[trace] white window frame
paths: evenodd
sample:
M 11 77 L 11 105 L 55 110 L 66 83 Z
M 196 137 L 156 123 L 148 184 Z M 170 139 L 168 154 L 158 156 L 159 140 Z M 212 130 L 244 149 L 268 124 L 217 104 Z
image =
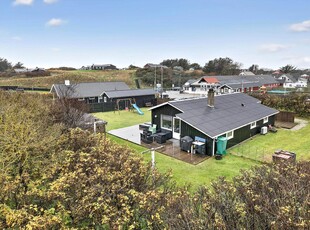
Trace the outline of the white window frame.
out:
M 226 136 L 227 140 L 232 139 L 234 136 L 234 131 L 233 130 L 228 132 L 227 131 Z M 232 133 L 231 134 L 231 135 L 228 134 Z
M 257 127 L 257 125 L 256 121 L 251 123 L 250 124 L 250 129 L 253 129 Z
M 172 131 L 173 123 L 173 116 L 161 114 L 161 118 L 160 116 L 161 122 L 161 128 Z M 163 119 L 166 115 L 166 117 L 171 117 L 171 128 L 163 127 Z
M 269 117 L 264 117 L 263 120 L 264 125 L 266 123 L 268 123 L 269 119 Z

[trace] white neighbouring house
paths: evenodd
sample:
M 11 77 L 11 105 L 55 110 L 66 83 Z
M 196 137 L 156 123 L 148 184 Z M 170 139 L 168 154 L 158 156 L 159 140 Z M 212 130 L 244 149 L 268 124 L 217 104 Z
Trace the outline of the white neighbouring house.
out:
M 204 76 L 197 80 L 190 80 L 186 82 L 183 86 L 183 92 L 186 93 L 191 94 L 206 95 L 211 87 L 215 92 L 215 94 L 226 94 L 238 92 L 246 92 L 259 91 L 263 87 L 270 89 L 277 88 L 280 84 L 272 75 L 229 75 L 225 76 Z
M 299 77 L 297 78 L 289 74 L 283 74 L 277 79 L 280 79 L 284 81 L 283 86 L 285 88 L 302 88 L 307 87 L 307 79 L 302 77 Z
M 245 71 L 243 71 L 238 75 L 241 76 L 251 76 L 255 75 L 253 72 L 244 70 Z

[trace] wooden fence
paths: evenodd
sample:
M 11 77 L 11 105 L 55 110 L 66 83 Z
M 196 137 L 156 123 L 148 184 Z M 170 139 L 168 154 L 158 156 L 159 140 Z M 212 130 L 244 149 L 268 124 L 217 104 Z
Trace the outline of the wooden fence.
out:
M 276 121 L 283 122 L 289 122 L 294 123 L 295 115 L 296 114 L 292 112 L 280 111 L 280 113 L 276 115 Z

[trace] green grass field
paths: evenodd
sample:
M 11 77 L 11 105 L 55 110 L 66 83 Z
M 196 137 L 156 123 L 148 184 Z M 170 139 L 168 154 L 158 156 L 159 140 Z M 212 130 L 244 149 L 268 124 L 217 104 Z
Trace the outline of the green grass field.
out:
M 90 82 L 113 81 L 122 81 L 129 85 L 130 88 L 135 88 L 134 78 L 133 75 L 135 71 L 133 70 L 129 70 L 97 71 L 93 71 L 79 70 L 69 71 L 53 70 L 51 72 L 51 76 L 33 77 L 27 77 L 23 75 L 18 75 L 11 77 L 0 78 L 0 85 L 27 87 L 34 87 L 51 88 L 52 85 L 56 83 L 64 83 L 65 80 L 70 80 L 72 84 L 76 83 L 85 82 Z
M 241 169 L 248 169 L 254 165 L 258 165 L 259 163 L 251 160 L 245 159 L 241 157 L 228 154 L 221 160 L 215 160 L 214 158 L 210 158 L 201 163 L 197 165 L 193 165 L 170 157 L 157 152 L 156 153 L 155 158 L 156 162 L 156 166 L 160 172 L 164 173 L 171 171 L 173 180 L 176 181 L 177 185 L 181 186 L 190 184 L 193 191 L 194 190 L 203 185 L 210 186 L 211 181 L 223 176 L 230 180 L 235 176 L 238 175 Z M 146 148 L 130 142 L 124 140 L 111 135 L 108 137 L 119 144 L 124 145 L 130 148 L 138 154 L 141 154 Z M 147 153 L 142 155 L 147 162 L 151 161 L 151 153 Z
M 139 115 L 135 110 L 129 111 L 124 110 L 112 112 L 97 113 L 93 113 L 93 115 L 108 122 L 107 131 L 111 130 L 130 126 L 146 122 L 150 122 L 151 120 L 151 112 L 147 109 L 149 108 L 141 108 L 141 109 L 144 113 L 144 115 Z
M 231 179 L 239 173 L 241 169 L 248 169 L 252 166 L 261 164 L 258 161 L 265 161 L 270 162 L 273 152 L 278 149 L 283 149 L 296 152 L 298 160 L 310 160 L 310 147 L 309 143 L 310 124 L 297 131 L 279 129 L 277 133 L 269 133 L 266 135 L 258 135 L 228 150 L 228 154 L 220 161 L 210 158 L 197 165 L 192 165 L 184 162 L 156 152 L 156 165 L 160 172 L 166 172 L 171 170 L 173 179 L 180 185 L 192 184 L 193 190 L 201 185 L 209 186 L 211 181 L 221 176 Z M 132 111 L 109 112 L 101 113 L 95 113 L 94 115 L 104 120 L 108 121 L 108 130 L 116 129 L 150 121 L 151 115 L 147 108 L 141 108 L 145 114 L 141 116 Z M 119 144 L 126 145 L 138 154 L 145 150 L 145 148 L 113 136 L 109 135 L 110 138 Z M 144 154 L 143 157 L 148 163 L 151 159 L 150 154 Z
M 297 160 L 310 160 L 310 146 L 309 142 L 310 138 L 309 136 L 310 132 L 310 125 L 308 122 L 307 126 L 299 130 L 295 131 L 284 129 L 278 129 L 278 133 L 269 133 L 266 135 L 258 135 L 230 149 L 229 148 L 229 152 L 236 155 L 239 155 L 253 159 L 270 162 L 272 159 L 272 153 L 276 150 L 281 149 L 291 151 L 297 153 Z
M 191 184 L 194 189 L 201 185 L 210 185 L 210 182 L 220 176 L 224 176 L 229 179 L 230 179 L 237 175 L 241 169 L 247 169 L 254 165 L 260 164 L 257 162 L 228 154 L 224 159 L 219 161 L 212 158 L 206 160 L 198 165 L 192 165 L 159 153 L 156 153 L 156 165 L 160 172 L 166 172 L 171 170 L 174 179 L 178 185 L 182 185 Z M 138 115 L 136 112 L 130 111 L 111 112 L 97 113 L 93 114 L 99 118 L 108 121 L 108 130 L 112 130 L 150 121 L 151 119 L 151 114 L 148 108 L 141 108 L 145 115 Z M 110 135 L 108 136 L 117 143 L 127 146 L 139 154 L 146 149 L 146 148 Z M 148 163 L 151 159 L 150 154 L 144 154 L 143 157 Z

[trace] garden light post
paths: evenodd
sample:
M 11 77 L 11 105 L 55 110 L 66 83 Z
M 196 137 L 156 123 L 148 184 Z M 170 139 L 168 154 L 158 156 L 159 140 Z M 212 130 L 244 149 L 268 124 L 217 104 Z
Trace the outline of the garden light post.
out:
M 155 163 L 156 165 L 155 158 L 155 151 L 164 147 L 165 146 L 160 146 L 158 147 L 149 149 L 142 152 L 141 153 L 141 154 L 145 154 L 146 153 L 151 152 L 151 157 L 152 171 L 156 170 L 155 169 Z

